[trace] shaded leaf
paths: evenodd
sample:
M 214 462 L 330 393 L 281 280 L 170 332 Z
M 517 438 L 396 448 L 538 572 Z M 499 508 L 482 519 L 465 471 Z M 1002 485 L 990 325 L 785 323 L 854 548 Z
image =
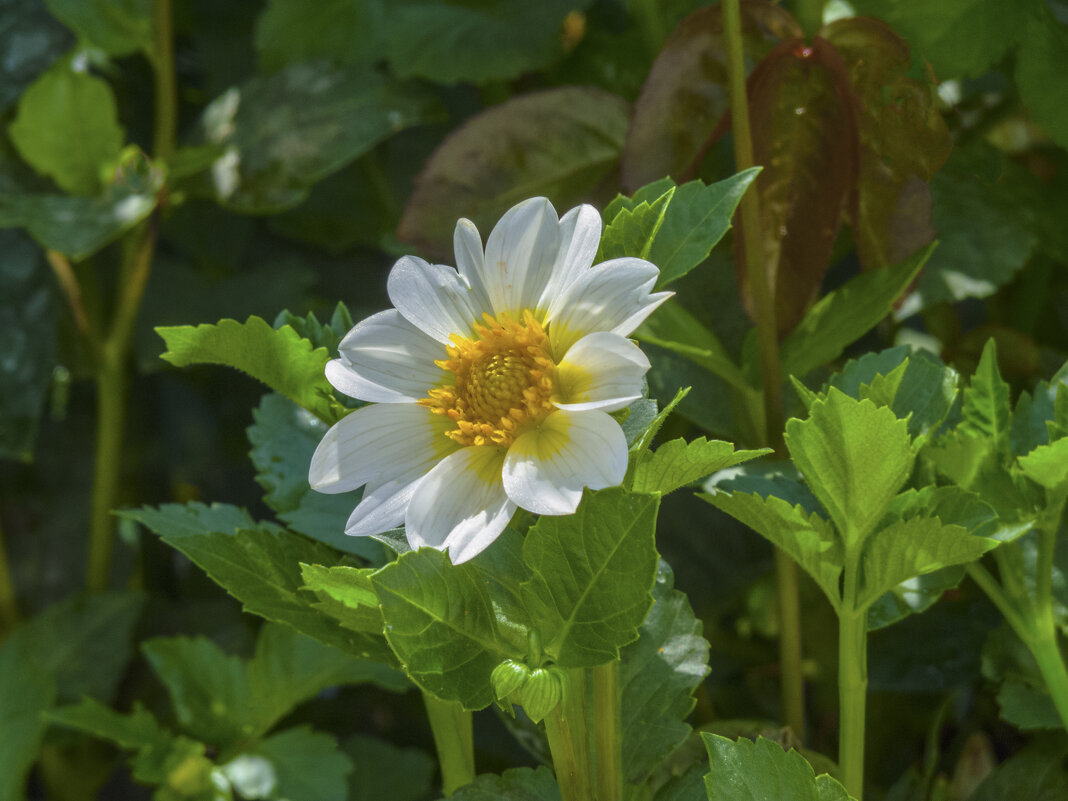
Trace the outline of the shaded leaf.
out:
M 25 784 L 27 775 L 38 755 L 38 749 L 47 724 L 42 715 L 56 700 L 56 687 L 54 679 L 47 671 L 41 670 L 30 652 L 16 636 L 10 636 L 0 646 L 0 730 L 3 734 L 3 746 L 0 750 L 0 801 L 18 801 L 25 798 Z
M 58 22 L 49 14 L 43 1 L 29 2 L 25 0 L 3 0 L 0 4 L 0 112 L 6 111 L 32 82 L 54 62 L 72 43 L 72 37 L 66 28 Z
M 353 764 L 349 757 L 338 749 L 337 741 L 331 734 L 311 730 L 309 726 L 300 726 L 274 734 L 258 743 L 251 753 L 266 758 L 272 766 L 276 784 L 268 797 L 282 799 L 300 799 L 304 801 L 347 801 L 348 776 L 353 771 Z
M 258 18 L 255 27 L 255 45 L 261 70 L 273 71 L 298 62 L 325 59 L 339 65 L 369 64 L 381 58 L 384 51 L 384 8 L 380 0 L 329 0 L 317 3 L 313 13 L 299 0 L 271 0 Z
M 442 142 L 419 175 L 399 226 L 398 237 L 430 255 L 451 257 L 453 229 L 459 216 L 471 218 L 485 235 L 507 209 L 524 199 L 539 195 L 547 196 L 561 213 L 587 198 L 616 166 L 628 122 L 627 103 L 612 94 L 589 88 L 566 86 L 515 97 L 471 118 Z
M 1068 771 L 1063 763 L 1067 749 L 1062 737 L 1043 740 L 1037 740 L 1007 760 L 988 776 L 971 797 L 971 801 L 1058 801 L 1068 793 Z
M 1027 5 L 1031 12 L 1020 35 L 1017 65 L 1015 75 L 1020 94 L 1033 119 L 1045 129 L 1053 140 L 1063 148 L 1068 148 L 1068 112 L 1056 87 L 1060 78 L 1068 69 L 1068 29 L 1062 16 L 1059 20 L 1050 8 L 1040 3 Z
M 523 560 L 534 575 L 522 585 L 522 594 L 533 620 L 537 622 L 545 651 L 562 667 L 592 667 L 617 658 L 620 647 L 634 641 L 652 602 L 650 591 L 654 584 L 658 558 L 654 538 L 659 497 L 630 493 L 618 488 L 586 493 L 574 515 L 560 517 L 544 516 L 528 531 L 523 547 Z
M 636 492 L 665 494 L 705 477 L 717 471 L 772 452 L 768 449 L 735 451 L 732 443 L 715 440 L 709 441 L 701 437 L 690 442 L 680 439 L 672 440 L 658 447 L 656 451 L 644 453 L 635 470 L 634 481 L 631 489 Z
M 350 801 L 381 801 L 386 798 L 392 801 L 420 801 L 431 796 L 432 783 L 437 766 L 436 760 L 424 752 L 413 748 L 400 748 L 373 737 L 356 735 L 345 740 L 342 747 L 353 763 L 354 768 L 350 778 Z M 390 770 L 381 770 L 383 765 L 388 765 Z
M 551 771 L 547 767 L 541 766 L 537 768 L 514 768 L 503 772 L 500 776 L 490 775 L 478 776 L 475 781 L 460 788 L 448 797 L 454 801 L 559 801 L 561 797 L 557 783 Z
M 760 737 L 754 742 L 743 738 L 734 742 L 718 735 L 704 734 L 703 739 L 708 750 L 711 770 L 704 779 L 709 798 L 725 801 L 763 801 L 767 799 L 790 799 L 794 801 L 849 801 L 850 797 L 839 782 L 825 773 L 817 777 L 808 761 L 795 750 L 786 751 L 777 743 Z
M 53 710 L 47 714 L 49 722 L 84 732 L 109 741 L 127 749 L 162 749 L 168 747 L 172 738 L 160 725 L 152 713 L 135 703 L 133 710 L 126 714 L 120 713 L 101 703 L 90 698 L 83 698 L 79 703 Z
M 640 340 L 675 352 L 722 378 L 738 389 L 748 391 L 750 387 L 740 368 L 736 365 L 717 336 L 679 303 L 666 303 L 660 307 L 639 327 L 634 336 Z
M 153 18 L 153 3 L 149 0 L 45 0 L 50 12 L 72 30 L 83 43 L 96 47 L 113 56 L 124 56 L 140 51 L 153 54 L 155 30 Z

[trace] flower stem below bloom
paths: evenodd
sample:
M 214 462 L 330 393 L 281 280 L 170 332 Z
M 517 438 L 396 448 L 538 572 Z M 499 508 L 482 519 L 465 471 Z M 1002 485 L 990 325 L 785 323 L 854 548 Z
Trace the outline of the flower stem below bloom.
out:
M 598 795 L 599 799 L 617 799 L 622 797 L 621 702 L 619 687 L 619 660 L 592 668 L 594 720 L 594 743 L 596 758 L 596 771 Z
M 442 778 L 443 795 L 450 795 L 457 789 L 473 781 L 475 776 L 472 722 L 471 712 L 463 709 L 458 703 L 443 701 L 424 691 L 423 696 L 438 757 Z
M 570 670 L 562 702 L 545 717 L 545 726 L 557 780 L 561 793 L 562 801 L 591 801 L 600 797 L 594 795 L 591 757 L 587 724 L 585 674 L 584 670 Z

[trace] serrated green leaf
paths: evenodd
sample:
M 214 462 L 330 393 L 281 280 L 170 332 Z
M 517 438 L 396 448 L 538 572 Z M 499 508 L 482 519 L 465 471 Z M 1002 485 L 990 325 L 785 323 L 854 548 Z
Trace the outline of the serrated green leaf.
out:
M 997 693 L 997 700 L 1000 712 L 1000 716 L 1003 720 L 1024 731 L 1030 731 L 1043 729 L 1056 731 L 1062 729 L 1064 725 L 1051 696 L 1044 686 L 1040 686 L 1013 678 L 1007 678 Z
M 350 801 L 423 801 L 431 796 L 432 781 L 437 768 L 436 760 L 423 751 L 413 748 L 400 748 L 374 737 L 357 735 L 346 740 L 342 747 L 354 764 L 354 770 L 350 777 Z M 389 765 L 390 770 L 381 770 L 384 765 Z
M 492 775 L 480 775 L 472 782 L 458 789 L 449 796 L 450 801 L 560 801 L 561 797 L 557 783 L 551 771 L 545 765 L 533 769 L 525 767 L 506 770 L 500 776 Z
M 45 0 L 50 12 L 72 30 L 83 43 L 96 47 L 113 56 L 124 56 L 140 51 L 153 56 L 155 29 L 153 18 L 153 5 L 151 0 Z
M 38 749 L 47 724 L 41 715 L 54 704 L 56 697 L 56 685 L 52 676 L 39 668 L 28 649 L 14 637 L 8 637 L 0 646 L 0 730 L 3 734 L 4 747 L 0 749 L 0 801 L 18 801 L 25 798 L 25 784 L 27 775 L 38 755 Z
M 652 202 L 643 202 L 631 208 L 622 208 L 603 230 L 595 262 L 599 262 L 626 256 L 647 259 L 664 221 L 676 190 L 672 188 Z
M 706 733 L 702 736 L 709 754 L 711 771 L 704 779 L 709 798 L 719 801 L 764 801 L 768 799 L 789 799 L 793 801 L 850 801 L 850 797 L 840 783 L 825 773 L 817 777 L 808 761 L 795 750 L 786 751 L 777 743 L 760 737 L 754 742 L 743 738 L 735 742 L 723 737 Z
M 120 516 L 139 522 L 160 535 L 163 541 L 180 551 L 243 604 L 244 610 L 286 625 L 355 656 L 394 665 L 394 658 L 382 637 L 353 632 L 345 629 L 315 608 L 316 596 L 304 589 L 300 563 L 335 565 L 339 556 L 333 549 L 267 523 L 249 527 L 237 522 L 245 512 L 225 505 L 206 507 L 201 504 L 171 505 L 120 511 Z
M 925 264 L 936 246 L 932 245 L 919 251 L 900 264 L 893 267 L 862 273 L 826 295 L 808 310 L 798 325 L 782 343 L 781 358 L 783 374 L 802 377 L 813 369 L 837 358 L 843 350 L 872 328 L 892 310 L 894 302 L 899 298 Z
M 631 488 L 634 492 L 666 494 L 718 471 L 771 452 L 767 449 L 735 451 L 732 443 L 716 440 L 709 441 L 702 437 L 690 442 L 680 439 L 672 440 L 662 445 L 654 452 L 645 452 L 635 469 L 634 482 Z
M 373 633 L 381 633 L 384 625 L 382 615 L 370 576 L 374 571 L 370 569 L 362 569 L 345 566 L 325 567 L 318 565 L 301 564 L 305 588 L 315 593 L 320 600 L 317 607 L 346 627 L 354 631 Z
M 275 783 L 269 798 L 288 799 L 300 799 L 304 801 L 347 801 L 348 777 L 354 767 L 348 756 L 339 750 L 336 739 L 331 734 L 313 731 L 309 726 L 299 726 L 272 735 L 259 742 L 251 753 L 265 758 L 272 766 Z
M 702 498 L 751 528 L 785 551 L 814 579 L 835 607 L 841 603 L 840 578 L 844 563 L 842 546 L 830 523 L 815 512 L 808 512 L 799 504 L 793 505 L 788 501 L 774 495 L 765 497 L 736 490 L 729 494 L 721 491 L 701 494 Z
M 105 164 L 117 158 L 124 142 L 124 133 L 118 122 L 115 98 L 107 83 L 83 71 L 76 71 L 68 60 L 63 60 L 43 74 L 20 98 L 15 119 L 7 131 L 20 154 L 38 173 L 52 177 L 65 191 L 79 195 L 94 195 L 101 187 L 101 171 Z
M 386 638 L 409 675 L 420 687 L 441 699 L 460 702 L 466 709 L 482 709 L 494 701 L 490 680 L 491 672 L 504 657 L 525 657 L 525 649 L 513 641 L 499 623 L 491 594 L 476 563 L 485 553 L 461 565 L 452 565 L 445 553 L 429 548 L 406 553 L 373 575 L 372 583 L 381 606 Z
M 969 801 L 1058 801 L 1068 795 L 1068 770 L 1063 762 L 1067 751 L 1063 738 L 1038 738 L 997 767 L 971 795 Z
M 898 419 L 890 409 L 877 407 L 870 401 L 857 401 L 831 387 L 826 399 L 814 403 L 807 421 L 792 419 L 787 422 L 785 439 L 795 464 L 835 524 L 847 550 L 858 546 L 881 518 L 892 499 L 910 475 L 914 458 L 906 421 Z
M 602 220 L 611 223 L 622 210 L 632 210 L 643 203 L 651 203 L 676 186 L 675 182 L 670 177 L 665 177 L 658 180 L 644 185 L 631 196 L 619 194 L 605 206 L 602 212 Z
M 643 786 L 651 773 L 684 742 L 691 729 L 685 720 L 695 705 L 693 693 L 708 672 L 709 643 L 701 636 L 702 622 L 695 617 L 685 594 L 673 588 L 673 575 L 669 566 L 661 560 L 653 590 L 654 604 L 640 628 L 639 640 L 621 649 L 619 676 L 621 704 L 622 758 L 624 773 L 625 800 L 642 797 Z
M 80 703 L 52 710 L 47 716 L 49 722 L 78 730 L 109 741 L 123 748 L 137 750 L 146 748 L 163 749 L 169 746 L 172 736 L 162 728 L 152 713 L 136 702 L 132 711 L 127 714 L 120 713 L 101 703 L 90 698 L 83 698 Z
M 251 316 L 243 323 L 228 319 L 213 324 L 157 328 L 156 332 L 164 339 L 168 350 L 160 357 L 177 367 L 195 364 L 217 364 L 232 367 L 250 375 L 309 411 L 327 423 L 333 423 L 338 417 L 324 370 L 330 356 L 324 348 L 313 349 L 311 343 L 303 339 L 291 328 L 272 329 L 262 318 Z
M 985 346 L 976 372 L 972 377 L 968 388 L 964 390 L 963 420 L 959 427 L 959 431 L 989 439 L 998 456 L 1007 457 L 1011 447 L 1011 422 L 1010 387 L 1001 377 L 997 364 L 996 343 L 994 339 L 990 339 Z
M 961 526 L 944 524 L 936 517 L 915 517 L 897 521 L 871 535 L 864 544 L 862 560 L 862 581 L 856 608 L 866 608 L 882 595 L 908 579 L 954 565 L 968 564 L 979 559 L 986 552 L 998 544 L 995 540 L 974 536 Z
M 674 351 L 722 378 L 738 389 L 747 392 L 753 391 L 740 368 L 736 365 L 716 335 L 678 303 L 669 303 L 662 306 L 640 326 L 634 335 L 637 339 Z
M 1019 467 L 1025 476 L 1049 490 L 1056 490 L 1064 486 L 1068 478 L 1068 437 L 1056 440 L 1051 444 L 1038 447 L 1018 460 Z
M 271 0 L 257 18 L 254 41 L 261 70 L 272 71 L 298 62 L 325 59 L 340 65 L 370 64 L 381 58 L 384 48 L 384 8 L 380 0 L 329 0 L 317 3 L 314 13 L 309 13 L 307 5 L 299 0 Z
M 559 517 L 542 516 L 527 534 L 523 547 L 523 559 L 534 575 L 522 585 L 523 598 L 542 636 L 543 649 L 562 667 L 592 667 L 618 658 L 619 648 L 637 639 L 638 629 L 650 608 L 658 558 L 654 537 L 659 497 L 630 493 L 618 488 L 586 493 L 574 515 Z

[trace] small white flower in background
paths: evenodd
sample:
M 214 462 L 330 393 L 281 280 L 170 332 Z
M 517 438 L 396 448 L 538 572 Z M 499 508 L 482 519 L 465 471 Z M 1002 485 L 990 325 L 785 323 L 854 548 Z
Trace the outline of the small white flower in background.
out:
M 387 287 L 393 306 L 358 323 L 339 344 L 340 357 L 327 364 L 326 377 L 340 392 L 371 403 L 345 416 L 327 432 L 311 460 L 310 486 L 324 493 L 348 492 L 364 485 L 363 498 L 348 520 L 346 534 L 370 536 L 404 524 L 410 546 L 448 550 L 453 563 L 465 562 L 489 546 L 509 522 L 517 506 L 542 516 L 574 513 L 584 488 L 599 489 L 621 484 L 627 468 L 627 444 L 621 427 L 609 414 L 639 399 L 649 361 L 627 337 L 671 292 L 651 293 L 659 273 L 654 265 L 638 258 L 620 258 L 592 266 L 601 235 L 601 219 L 595 208 L 584 204 L 559 218 L 546 198 L 533 198 L 510 209 L 492 231 L 484 249 L 476 226 L 462 218 L 453 237 L 458 270 L 406 255 L 390 271 Z

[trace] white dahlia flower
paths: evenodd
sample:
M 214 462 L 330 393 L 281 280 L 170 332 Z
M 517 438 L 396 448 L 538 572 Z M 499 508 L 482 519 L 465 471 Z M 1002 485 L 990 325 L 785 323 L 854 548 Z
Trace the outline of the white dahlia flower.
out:
M 370 403 L 345 416 L 327 432 L 312 458 L 308 481 L 318 492 L 342 493 L 364 486 L 363 497 L 347 522 L 346 534 L 373 535 L 404 524 L 409 545 L 447 550 L 454 564 L 464 562 L 487 548 L 506 526 L 517 506 L 542 516 L 574 513 L 584 488 L 599 489 L 621 484 L 627 468 L 627 444 L 621 427 L 609 414 L 640 398 L 649 361 L 628 336 L 670 293 L 652 293 L 659 269 L 639 258 L 619 258 L 592 266 L 601 235 L 601 219 L 594 207 L 583 205 L 559 218 L 548 200 L 534 197 L 508 210 L 493 230 L 484 249 L 476 226 L 462 218 L 453 237 L 458 270 L 406 255 L 389 273 L 387 290 L 394 307 L 357 323 L 339 344 L 340 357 L 327 364 L 326 377 L 342 393 Z

